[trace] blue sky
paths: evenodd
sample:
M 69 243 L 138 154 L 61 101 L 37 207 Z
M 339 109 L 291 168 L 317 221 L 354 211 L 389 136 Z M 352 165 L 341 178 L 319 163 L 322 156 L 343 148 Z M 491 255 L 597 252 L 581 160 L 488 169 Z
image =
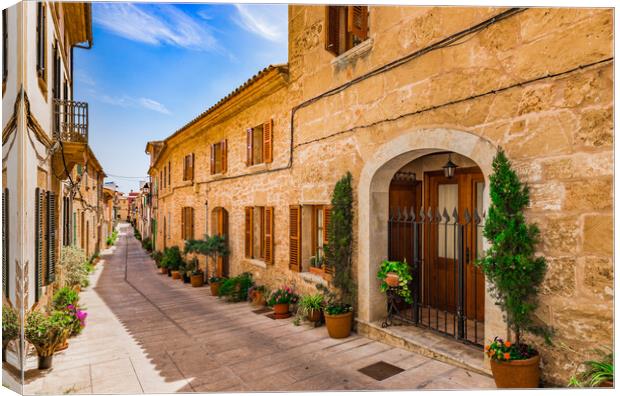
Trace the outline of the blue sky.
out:
M 108 3 L 93 3 L 93 48 L 89 50 L 75 49 L 74 94 L 77 101 L 88 101 L 90 122 L 89 143 L 108 175 L 146 177 L 149 160 L 144 151 L 147 141 L 165 138 L 269 64 L 282 63 L 287 61 L 287 6 L 252 4 L 240 5 L 222 4 Z M 123 192 L 138 188 L 138 180 L 110 176 L 105 181 L 114 180 Z

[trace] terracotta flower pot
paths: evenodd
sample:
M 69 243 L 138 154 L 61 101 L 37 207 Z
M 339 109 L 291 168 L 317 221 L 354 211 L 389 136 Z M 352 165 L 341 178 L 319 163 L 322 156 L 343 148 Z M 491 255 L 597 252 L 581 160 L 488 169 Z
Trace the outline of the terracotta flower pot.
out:
M 210 282 L 209 284 L 211 292 L 213 296 L 218 296 L 219 289 L 220 283 L 218 282 Z
M 203 276 L 202 274 L 199 274 L 195 275 L 191 275 L 191 286 L 194 287 L 202 287 L 203 285 Z
M 336 315 L 329 315 L 328 313 L 324 313 L 326 325 L 328 333 L 331 338 L 345 338 L 349 336 L 351 332 L 353 312 L 347 312 L 347 313 Z
M 290 308 L 288 303 L 284 304 L 275 304 L 273 308 L 275 314 L 278 315 L 285 315 L 289 313 L 289 308 Z
M 491 367 L 496 386 L 499 388 L 539 388 L 540 370 L 539 366 L 540 360 L 540 355 L 535 356 L 525 360 L 499 361 L 495 359 L 491 359 Z
M 324 274 L 324 270 L 322 268 L 316 267 L 310 267 L 309 269 L 310 273 L 311 273 L 322 276 Z
M 256 306 L 264 306 L 265 304 L 265 297 L 262 292 L 254 292 L 254 294 L 252 298 L 252 304 Z
M 398 287 L 400 283 L 398 274 L 393 272 L 388 272 L 385 281 L 389 287 Z
M 161 267 L 160 269 L 160 273 L 163 274 L 167 274 L 168 272 L 166 268 L 165 267 Z
M 48 369 L 52 367 L 53 354 L 49 356 L 38 356 L 38 369 L 41 370 Z
M 320 321 L 321 317 L 321 310 L 319 309 L 310 309 L 307 316 L 308 321 L 312 322 L 316 322 Z
M 172 279 L 181 279 L 181 273 L 179 271 L 173 270 L 172 273 Z

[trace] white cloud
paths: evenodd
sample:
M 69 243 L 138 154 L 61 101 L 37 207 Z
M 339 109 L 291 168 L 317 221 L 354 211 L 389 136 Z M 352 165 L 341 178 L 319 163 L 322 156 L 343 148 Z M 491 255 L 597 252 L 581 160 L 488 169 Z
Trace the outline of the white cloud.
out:
M 288 14 L 286 5 L 239 4 L 236 4 L 235 7 L 238 12 L 238 17 L 233 19 L 237 24 L 248 31 L 256 34 L 268 40 L 278 42 L 286 41 L 287 35 Z
M 217 43 L 206 24 L 200 23 L 173 5 L 167 4 L 102 3 L 96 3 L 93 12 L 93 21 L 100 26 L 115 34 L 131 40 L 153 45 L 159 45 L 164 44 L 198 50 L 209 50 L 217 48 Z
M 111 105 L 123 107 L 127 108 L 132 107 L 141 107 L 150 110 L 158 112 L 163 114 L 170 115 L 171 113 L 163 104 L 155 100 L 143 97 L 137 98 L 132 97 L 125 95 L 121 97 L 114 97 L 107 95 L 99 95 L 98 99 L 103 102 Z

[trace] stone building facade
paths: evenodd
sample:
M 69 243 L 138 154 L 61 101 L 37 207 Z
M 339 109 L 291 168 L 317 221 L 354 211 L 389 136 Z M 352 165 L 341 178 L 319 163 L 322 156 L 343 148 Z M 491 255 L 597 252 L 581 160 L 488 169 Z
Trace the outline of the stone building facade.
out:
M 289 7 L 289 57 L 287 65 L 270 66 L 163 141 L 149 143 L 155 248 L 182 246 L 184 239 L 215 233 L 226 233 L 231 251 L 226 263 L 219 263 L 220 274 L 233 275 L 249 270 L 257 281 L 274 287 L 291 282 L 301 292 L 313 292 L 315 283 L 328 283 L 325 278 L 309 271 L 309 258 L 316 255 L 321 228 L 328 221 L 330 196 L 335 183 L 348 171 L 353 174 L 354 202 L 354 270 L 358 288 L 357 331 L 372 333 L 386 313 L 386 300 L 375 277 L 379 264 L 391 254 L 393 239 L 388 228 L 391 210 L 403 202 L 416 208 L 458 207 L 461 222 L 463 208 L 482 216 L 489 204 L 488 180 L 494 155 L 501 146 L 532 191 L 528 219 L 540 225 L 542 240 L 538 250 L 550 262 L 536 317 L 556 330 L 554 347 L 545 346 L 541 339 L 531 339 L 542 351 L 545 381 L 562 385 L 593 348 L 612 344 L 613 301 L 612 222 L 613 140 L 613 15 L 610 9 L 526 9 L 356 6 L 352 9 L 296 5 Z M 474 315 L 485 341 L 508 332 L 482 278 L 474 293 L 478 296 Z M 454 179 L 442 180 L 442 167 L 449 158 L 460 166 Z M 472 248 L 479 255 L 487 244 L 480 237 Z M 413 180 L 408 188 L 398 188 L 407 177 Z

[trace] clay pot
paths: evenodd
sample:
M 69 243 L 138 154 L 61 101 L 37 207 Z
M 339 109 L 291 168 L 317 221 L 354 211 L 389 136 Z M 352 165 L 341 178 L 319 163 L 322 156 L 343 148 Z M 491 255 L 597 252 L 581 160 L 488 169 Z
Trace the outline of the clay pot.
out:
M 349 336 L 351 332 L 353 312 L 347 312 L 347 313 L 336 315 L 330 315 L 327 313 L 324 314 L 325 318 L 325 321 L 328 333 L 331 338 L 345 338 Z
M 385 280 L 386 284 L 391 287 L 398 287 L 400 283 L 398 274 L 393 272 L 389 272 L 386 277 Z
M 210 282 L 209 284 L 211 292 L 213 296 L 218 296 L 219 289 L 220 283 L 218 282 Z
M 264 306 L 266 302 L 265 299 L 265 297 L 262 292 L 254 292 L 254 294 L 252 298 L 252 304 L 256 306 Z
M 308 321 L 312 322 L 316 322 L 320 321 L 321 317 L 321 310 L 317 309 L 310 309 L 307 316 Z
M 199 274 L 195 275 L 191 275 L 191 286 L 194 287 L 202 287 L 203 285 L 203 276 L 202 274 Z
M 289 313 L 289 305 L 288 303 L 286 304 L 275 304 L 273 308 L 275 314 L 278 315 L 285 315 Z
M 613 388 L 614 386 L 614 382 L 612 381 L 604 381 L 599 384 L 599 387 L 606 388 Z
M 496 386 L 499 388 L 539 388 L 540 372 L 539 364 L 540 362 L 540 355 L 535 356 L 525 360 L 499 361 L 495 359 L 491 359 L 491 367 Z
M 60 344 L 55 348 L 55 352 L 63 351 L 63 350 L 67 349 L 69 345 L 67 340 L 66 340 L 61 344 Z
M 166 268 L 165 267 L 161 267 L 160 269 L 160 273 L 163 274 L 167 274 L 168 272 Z
M 180 272 L 175 270 L 176 271 L 172 271 L 172 279 L 181 279 L 181 274 Z
M 316 267 L 310 267 L 309 269 L 310 273 L 311 273 L 322 276 L 324 274 L 324 270 L 322 268 Z
M 41 370 L 48 369 L 52 367 L 53 354 L 49 356 L 38 356 L 38 369 Z

